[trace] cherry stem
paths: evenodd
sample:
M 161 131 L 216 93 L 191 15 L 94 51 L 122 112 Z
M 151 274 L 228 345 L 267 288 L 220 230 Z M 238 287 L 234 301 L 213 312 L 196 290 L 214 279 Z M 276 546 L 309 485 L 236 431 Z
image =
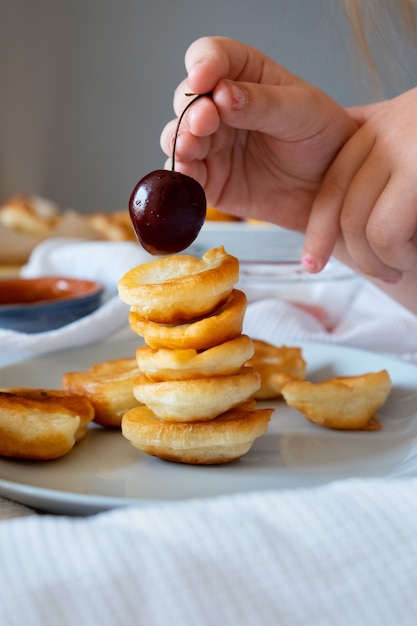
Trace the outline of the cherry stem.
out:
M 193 103 L 202 97 L 211 97 L 212 93 L 210 92 L 196 95 L 192 93 L 185 93 L 186 96 L 195 96 L 186 106 L 182 112 L 178 120 L 174 138 L 172 158 L 172 164 L 171 168 L 174 172 L 175 168 L 175 153 L 178 134 L 180 125 L 184 116 L 186 112 Z

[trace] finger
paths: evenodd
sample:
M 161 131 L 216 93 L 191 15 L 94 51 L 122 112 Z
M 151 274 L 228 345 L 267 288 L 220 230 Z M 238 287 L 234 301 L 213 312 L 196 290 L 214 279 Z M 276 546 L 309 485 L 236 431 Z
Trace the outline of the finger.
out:
M 339 220 L 341 207 L 335 196 L 328 194 L 331 188 L 330 184 L 326 184 L 326 190 L 321 190 L 315 200 L 313 206 L 305 232 L 303 247 L 301 255 L 301 262 L 305 270 L 312 273 L 319 272 L 324 268 L 333 252 L 334 247 L 340 234 L 340 229 Z
M 378 200 L 367 224 L 367 236 L 370 246 L 375 254 L 387 265 L 401 271 L 415 271 L 417 266 L 417 192 L 413 184 L 413 176 L 403 172 L 401 176 L 392 176 Z
M 389 282 L 396 282 L 400 277 L 400 273 L 382 261 L 373 250 L 367 238 L 368 221 L 376 203 L 387 183 L 388 174 L 384 169 L 383 161 L 379 157 L 378 151 L 374 150 L 375 140 L 373 136 L 359 131 L 345 145 L 327 172 L 320 190 L 313 205 L 306 231 L 302 255 L 302 263 L 307 271 L 314 272 L 322 270 L 332 253 L 338 237 L 342 233 L 348 253 L 361 271 L 368 275 L 380 278 Z
M 204 159 L 208 153 L 210 145 L 210 137 L 197 137 L 186 129 L 180 129 L 177 139 L 176 146 L 176 161 L 188 162 L 195 159 Z M 173 120 L 166 125 L 161 134 L 160 142 L 163 152 L 169 156 L 172 156 L 173 149 L 177 125 L 177 120 Z
M 188 82 L 191 90 L 197 93 L 205 93 L 213 90 L 219 80 L 226 78 L 237 81 L 245 81 L 257 83 L 272 82 L 272 75 L 274 84 L 282 84 L 296 78 L 292 74 L 255 48 L 226 37 L 204 37 L 191 44 L 185 55 L 185 62 L 188 75 Z
M 173 146 L 176 126 L 177 124 L 176 120 L 172 120 L 166 124 L 161 133 L 160 138 L 160 144 L 161 148 L 166 155 L 170 156 L 172 153 Z
M 321 271 L 329 260 L 337 240 L 340 235 L 340 219 L 345 197 L 358 171 L 368 156 L 371 148 L 365 141 L 358 141 L 355 135 L 345 144 L 327 171 L 312 206 L 305 234 L 302 256 L 302 263 L 306 271 L 313 272 Z
M 196 160 L 189 163 L 177 162 L 176 160 L 175 170 L 193 178 L 199 182 L 204 188 L 206 186 L 207 178 L 207 169 L 205 165 L 204 161 L 196 161 Z M 172 169 L 172 159 L 167 159 L 164 165 L 165 169 Z M 207 202 L 211 202 L 211 198 L 209 196 L 206 191 Z
M 344 200 L 341 212 L 340 223 L 346 247 L 349 254 L 354 260 L 359 269 L 368 276 L 382 279 L 388 282 L 394 282 L 400 278 L 401 274 L 396 269 L 385 263 L 373 249 L 369 240 L 369 224 L 377 220 L 379 203 L 389 180 L 389 172 L 373 150 L 370 154 L 352 180 Z
M 183 97 L 176 98 L 176 110 L 178 110 L 178 116 L 182 115 L 181 120 L 181 124 L 179 130 L 189 129 L 194 135 L 202 137 L 212 134 L 217 130 L 220 124 L 219 113 L 211 97 L 201 97 L 193 101 L 193 95 L 187 96 L 185 93 Z
M 204 188 L 207 182 L 207 168 L 204 160 L 210 148 L 211 139 L 209 137 L 205 138 L 197 138 L 192 133 L 185 131 L 178 136 L 176 144 L 175 157 L 175 170 L 192 177 L 198 181 Z M 161 146 L 163 150 L 169 157 L 165 163 L 165 169 L 173 169 L 173 160 L 172 156 L 174 139 L 176 127 L 176 121 L 174 120 L 166 125 L 161 136 Z
M 209 97 L 201 97 L 194 101 L 188 109 L 183 117 L 182 122 L 184 124 L 189 125 L 189 120 L 203 118 L 206 116 L 213 116 L 218 123 L 218 116 L 216 108 L 211 98 Z M 187 106 L 195 99 L 197 95 L 202 95 L 210 92 L 194 92 L 191 88 L 186 78 L 177 87 L 174 94 L 174 110 L 178 118 L 182 115 Z M 210 131 L 201 131 L 206 134 Z M 194 115 L 196 111 L 198 115 Z M 203 134 L 198 132 L 197 134 Z

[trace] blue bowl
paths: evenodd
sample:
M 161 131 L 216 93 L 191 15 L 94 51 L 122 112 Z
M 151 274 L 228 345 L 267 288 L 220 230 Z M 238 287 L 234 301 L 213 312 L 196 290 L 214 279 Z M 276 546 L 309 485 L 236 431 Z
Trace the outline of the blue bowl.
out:
M 34 333 L 43 332 L 62 327 L 95 311 L 102 303 L 104 288 L 101 284 L 93 281 L 57 276 L 49 276 L 37 278 L 9 278 L 0 280 L 0 327 L 27 333 Z

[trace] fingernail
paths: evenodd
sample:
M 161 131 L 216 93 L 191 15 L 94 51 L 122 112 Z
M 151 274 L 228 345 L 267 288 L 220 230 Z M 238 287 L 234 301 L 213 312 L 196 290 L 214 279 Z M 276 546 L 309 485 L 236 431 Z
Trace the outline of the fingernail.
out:
M 313 272 L 317 270 L 318 266 L 316 261 L 312 256 L 307 253 L 303 253 L 301 258 L 301 262 L 306 271 Z
M 246 103 L 246 96 L 243 90 L 238 87 L 236 83 L 229 82 L 229 86 L 231 97 L 231 107 L 232 111 L 238 111 L 242 109 Z
M 402 274 L 401 272 L 399 275 L 392 276 L 380 279 L 384 282 L 384 283 L 393 285 L 398 283 L 401 280 Z

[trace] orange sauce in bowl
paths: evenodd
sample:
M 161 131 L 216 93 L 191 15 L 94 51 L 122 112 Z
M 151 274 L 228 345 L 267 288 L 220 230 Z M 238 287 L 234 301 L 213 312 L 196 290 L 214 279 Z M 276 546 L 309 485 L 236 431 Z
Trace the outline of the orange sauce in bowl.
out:
M 0 279 L 0 305 L 26 305 L 72 298 L 94 294 L 102 289 L 101 285 L 93 281 L 75 279 L 63 277 L 43 277 L 39 278 L 10 278 Z

